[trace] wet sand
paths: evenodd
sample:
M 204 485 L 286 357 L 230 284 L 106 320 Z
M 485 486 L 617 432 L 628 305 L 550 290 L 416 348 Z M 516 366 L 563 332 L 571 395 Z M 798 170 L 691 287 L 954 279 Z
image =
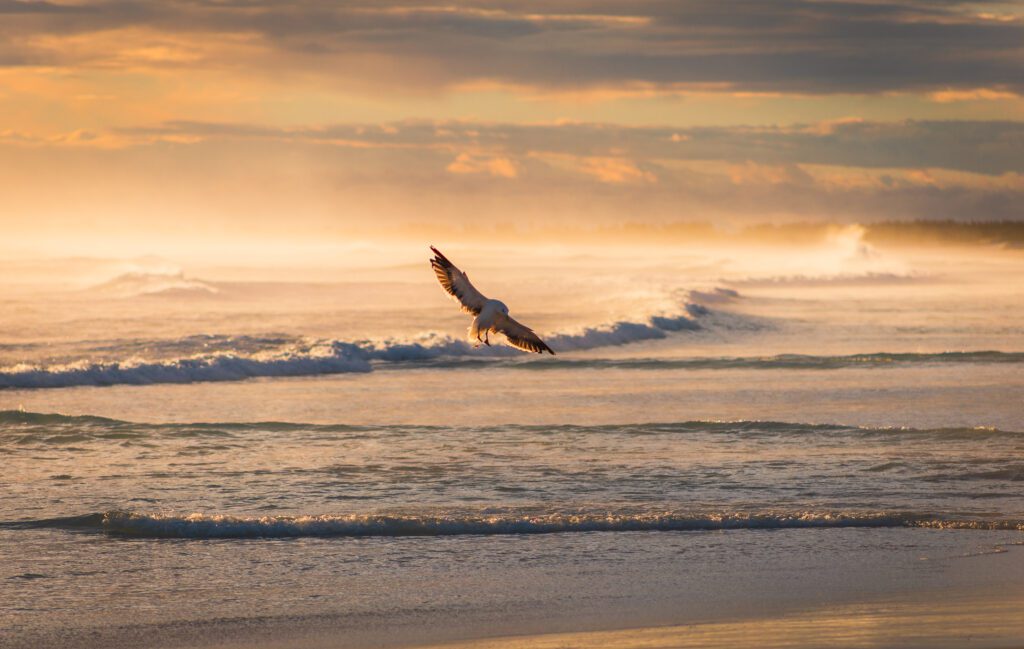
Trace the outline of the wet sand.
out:
M 159 649 L 501 649 L 748 647 L 804 648 L 821 647 L 1024 647 L 1024 548 L 1016 531 L 909 530 L 844 530 L 632 535 L 626 539 L 644 551 L 618 567 L 566 560 L 599 550 L 597 544 L 621 541 L 616 534 L 550 535 L 520 539 L 480 538 L 477 550 L 463 542 L 458 560 L 428 579 L 411 579 L 409 571 L 378 571 L 364 586 L 377 594 L 367 606 L 354 610 L 360 584 L 354 577 L 332 580 L 330 600 L 321 612 L 300 611 L 298 598 L 289 613 L 279 607 L 260 614 L 261 599 L 272 585 L 260 586 L 242 563 L 232 563 L 238 609 L 210 608 L 182 617 L 164 606 L 89 617 L 82 611 L 50 611 L 48 625 L 0 628 L 0 645 L 7 649 L 133 649 L 144 646 Z M 561 558 L 561 570 L 545 579 L 547 571 L 521 570 L 506 562 L 502 571 L 473 565 L 502 546 L 508 551 L 524 544 Z M 179 542 L 160 542 L 150 561 L 172 561 L 183 552 L 221 551 L 237 553 L 238 548 L 219 542 L 185 545 Z M 270 546 L 279 560 L 289 563 L 301 546 L 284 541 Z M 684 541 L 692 551 L 679 555 L 671 544 L 655 555 L 656 547 Z M 317 543 L 323 552 L 338 553 L 338 543 Z M 413 540 L 402 546 L 435 547 L 439 544 Z M 349 545 L 364 548 L 382 543 L 372 539 Z M 268 541 L 252 541 L 242 548 L 262 548 Z M 6 586 L 25 588 L 28 582 L 8 580 Z M 135 545 L 114 542 L 124 552 Z M 711 544 L 701 553 L 697 543 Z M 217 564 L 228 559 L 216 553 Z
M 754 647 L 778 649 L 799 649 L 815 647 L 890 647 L 895 648 L 1024 647 L 1024 602 L 1020 598 L 971 600 L 879 602 L 816 610 L 767 618 L 594 632 L 549 634 L 493 638 L 427 646 L 431 649 L 562 649 L 590 647 L 608 649 L 669 649 L 735 647 Z

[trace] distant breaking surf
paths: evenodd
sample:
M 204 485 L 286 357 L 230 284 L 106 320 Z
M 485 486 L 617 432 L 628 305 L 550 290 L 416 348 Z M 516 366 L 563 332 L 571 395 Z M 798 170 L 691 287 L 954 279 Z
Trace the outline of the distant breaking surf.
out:
M 427 334 L 411 339 L 359 340 L 307 340 L 285 336 L 194 336 L 158 341 L 109 340 L 96 350 L 102 355 L 113 353 L 123 356 L 109 361 L 82 360 L 47 364 L 20 364 L 0 368 L 0 389 L 27 389 L 238 381 L 256 378 L 315 376 L 370 372 L 377 368 L 471 368 L 477 366 L 498 366 L 524 371 L 587 369 L 666 370 L 791 369 L 826 370 L 858 367 L 869 368 L 928 363 L 1024 363 L 1024 352 L 958 351 L 931 353 L 875 353 L 844 355 L 812 355 L 790 354 L 750 357 L 660 358 L 577 358 L 537 359 L 505 346 L 475 348 L 464 340 L 441 334 Z M 581 351 L 663 339 L 678 333 L 708 330 L 743 331 L 760 330 L 769 324 L 755 317 L 710 309 L 703 305 L 733 302 L 741 297 L 735 290 L 719 288 L 708 291 L 689 291 L 680 314 L 650 315 L 636 321 L 624 320 L 544 337 L 557 352 Z M 156 350 L 156 357 L 145 358 Z

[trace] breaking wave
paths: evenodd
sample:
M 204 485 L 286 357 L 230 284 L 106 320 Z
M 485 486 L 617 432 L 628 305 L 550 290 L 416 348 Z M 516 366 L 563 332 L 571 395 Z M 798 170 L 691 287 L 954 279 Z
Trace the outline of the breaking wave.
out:
M 529 372 L 556 369 L 710 370 L 727 369 L 836 369 L 854 367 L 881 367 L 912 363 L 1024 363 L 1024 352 L 968 351 L 933 353 L 877 353 L 846 355 L 810 355 L 788 354 L 758 357 L 663 358 L 626 358 L 612 359 L 533 356 L 502 345 L 477 348 L 462 339 L 431 333 L 408 339 L 358 340 L 308 340 L 281 334 L 255 336 L 195 335 L 165 340 L 107 340 L 94 342 L 77 353 L 92 355 L 91 360 L 53 360 L 43 363 L 24 363 L 0 367 L 0 389 L 23 389 L 234 381 L 256 378 L 291 377 L 372 372 L 375 368 L 500 366 Z M 680 313 L 648 316 L 637 321 L 625 320 L 544 336 L 547 343 L 557 352 L 581 351 L 663 339 L 682 332 L 759 330 L 772 325 L 756 317 L 710 309 L 703 304 L 726 304 L 742 299 L 736 290 L 718 287 L 704 291 L 689 290 L 675 296 L 683 306 Z M 159 278 L 179 280 L 179 274 L 159 274 Z
M 352 343 L 337 341 L 292 346 L 284 350 L 251 353 L 222 352 L 161 361 L 134 360 L 104 363 L 81 362 L 47 367 L 13 366 L 0 370 L 0 388 L 55 388 L 81 386 L 137 385 L 214 381 L 234 381 L 262 377 L 288 377 L 367 372 L 382 364 L 392 367 L 449 367 L 498 366 L 525 371 L 581 369 L 666 370 L 788 369 L 799 370 L 831 370 L 849 368 L 880 368 L 916 364 L 1024 364 L 1024 352 L 976 351 L 926 353 L 880 353 L 841 355 L 811 355 L 791 354 L 757 357 L 707 357 L 664 359 L 647 358 L 599 359 L 549 358 L 526 356 L 508 347 L 477 349 L 462 340 L 436 336 L 419 342 Z M 664 337 L 669 326 L 684 326 L 676 320 L 661 327 L 623 323 L 601 330 L 589 330 L 577 336 L 564 335 L 550 338 L 552 347 L 560 351 L 588 349 Z
M 419 536 L 510 535 L 595 532 L 755 530 L 826 528 L 919 528 L 973 530 L 1024 530 L 1024 520 L 965 518 L 913 512 L 808 512 L 804 511 L 726 512 L 676 512 L 628 513 L 585 511 L 538 513 L 525 512 L 430 514 L 326 515 L 249 517 L 196 513 L 181 515 L 112 510 L 106 512 L 41 520 L 0 523 L 0 527 L 20 529 L 51 528 L 145 538 L 220 539 L 319 537 L 384 537 Z
M 466 341 L 430 333 L 413 340 L 355 341 L 298 341 L 265 349 L 248 351 L 230 350 L 200 353 L 185 357 L 156 360 L 136 358 L 121 361 L 99 362 L 82 361 L 46 366 L 23 364 L 0 368 L 0 388 L 52 388 L 84 386 L 136 385 L 214 381 L 234 381 L 262 377 L 290 377 L 373 371 L 373 363 L 412 363 L 444 359 L 476 359 L 491 360 L 523 356 L 521 352 L 504 346 L 475 348 Z M 686 315 L 653 316 L 642 322 L 623 321 L 549 336 L 545 340 L 557 351 L 584 350 L 666 338 L 670 333 L 702 329 L 697 317 L 710 313 L 703 307 L 688 304 Z
M 22 365 L 5 368 L 0 373 L 0 388 L 52 388 L 80 386 L 139 385 L 162 383 L 187 383 L 205 381 L 234 381 L 257 377 L 297 376 L 371 371 L 369 359 L 358 345 L 335 341 L 303 351 L 297 350 L 259 353 L 249 356 L 226 353 L 199 355 L 186 358 L 157 361 L 133 360 L 104 363 L 79 362 L 45 367 Z

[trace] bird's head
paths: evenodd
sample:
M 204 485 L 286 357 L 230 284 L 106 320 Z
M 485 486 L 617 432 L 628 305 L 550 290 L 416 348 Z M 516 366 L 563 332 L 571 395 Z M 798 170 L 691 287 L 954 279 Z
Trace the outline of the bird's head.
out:
M 507 306 L 503 303 L 499 301 L 496 301 L 497 310 L 505 315 L 509 315 L 509 310 Z

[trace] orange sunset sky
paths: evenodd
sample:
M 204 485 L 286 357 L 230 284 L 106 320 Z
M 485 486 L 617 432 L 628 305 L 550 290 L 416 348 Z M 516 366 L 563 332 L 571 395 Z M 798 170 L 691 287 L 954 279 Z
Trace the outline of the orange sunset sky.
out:
M 770 220 L 1015 219 L 1024 216 L 1024 9 L 1020 2 L 744 0 L 501 2 L 435 3 L 226 0 L 63 0 L 56 2 L 0 0 L 0 218 L 9 248 L 155 240 L 314 239 L 425 222 L 464 225 L 705 221 L 728 224 Z

